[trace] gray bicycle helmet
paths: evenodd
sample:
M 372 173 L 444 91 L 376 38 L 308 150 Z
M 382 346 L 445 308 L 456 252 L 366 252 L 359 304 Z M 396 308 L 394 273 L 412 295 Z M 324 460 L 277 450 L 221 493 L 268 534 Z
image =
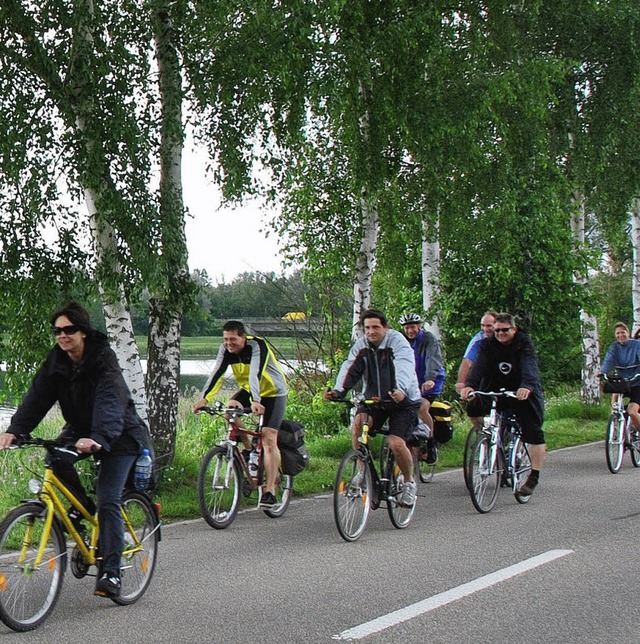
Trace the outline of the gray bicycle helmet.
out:
M 413 324 L 421 324 L 423 320 L 420 316 L 416 313 L 411 312 L 411 313 L 402 314 L 399 319 L 399 323 L 402 325 Z

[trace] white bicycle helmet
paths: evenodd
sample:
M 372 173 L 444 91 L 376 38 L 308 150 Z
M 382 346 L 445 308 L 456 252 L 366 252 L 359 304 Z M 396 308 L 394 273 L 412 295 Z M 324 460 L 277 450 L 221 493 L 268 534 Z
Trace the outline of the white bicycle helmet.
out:
M 408 313 L 400 315 L 399 321 L 400 325 L 415 324 L 421 324 L 423 320 L 417 313 Z

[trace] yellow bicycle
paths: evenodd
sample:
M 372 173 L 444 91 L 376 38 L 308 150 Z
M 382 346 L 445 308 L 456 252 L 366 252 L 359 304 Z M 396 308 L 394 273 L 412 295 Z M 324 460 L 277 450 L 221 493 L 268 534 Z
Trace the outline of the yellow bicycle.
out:
M 46 465 L 41 479 L 32 479 L 29 483 L 29 490 L 36 498 L 26 500 L 8 513 L 0 525 L 0 619 L 10 628 L 16 631 L 29 631 L 42 624 L 54 608 L 61 590 L 68 562 L 73 576 L 80 578 L 90 574 L 91 567 L 99 565 L 97 516 L 90 515 L 80 502 L 55 474 L 50 465 Z M 151 580 L 156 563 L 158 543 L 160 539 L 160 525 L 158 508 L 143 491 L 126 489 L 123 495 L 122 512 L 125 528 L 125 544 L 121 560 L 122 589 L 120 596 L 110 598 L 116 603 L 122 605 L 132 604 L 144 594 Z M 65 447 L 57 441 L 38 438 L 27 438 L 16 444 L 15 448 L 40 447 L 46 450 L 51 458 L 78 456 L 74 449 Z M 90 526 L 87 537 L 80 533 L 67 514 L 67 507 L 74 507 Z M 74 546 L 69 558 L 65 531 Z

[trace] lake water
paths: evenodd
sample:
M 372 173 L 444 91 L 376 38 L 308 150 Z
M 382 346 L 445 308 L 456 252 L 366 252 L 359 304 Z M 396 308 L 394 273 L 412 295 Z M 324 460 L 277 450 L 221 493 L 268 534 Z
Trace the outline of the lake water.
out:
M 201 359 L 196 360 L 191 359 L 189 360 L 181 360 L 180 364 L 181 380 L 181 391 L 191 393 L 195 390 L 201 391 L 212 371 L 215 361 L 214 359 L 207 360 Z M 6 428 L 14 411 L 14 408 L 0 404 L 0 431 Z M 292 360 L 282 363 L 283 369 L 288 376 L 296 369 L 300 368 L 301 364 L 299 361 Z M 226 391 L 235 391 L 236 387 L 229 370 L 225 377 L 223 388 Z M 324 365 L 317 366 L 310 363 L 309 368 L 324 370 Z M 141 360 L 143 370 L 146 374 L 147 364 L 147 360 Z

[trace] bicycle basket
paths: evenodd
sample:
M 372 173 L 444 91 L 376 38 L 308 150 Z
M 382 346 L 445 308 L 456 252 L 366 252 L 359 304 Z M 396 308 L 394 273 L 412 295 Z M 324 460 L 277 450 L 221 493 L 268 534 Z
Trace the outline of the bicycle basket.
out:
M 603 392 L 609 394 L 628 394 L 630 391 L 630 383 L 621 378 L 610 378 L 604 382 L 603 387 Z

